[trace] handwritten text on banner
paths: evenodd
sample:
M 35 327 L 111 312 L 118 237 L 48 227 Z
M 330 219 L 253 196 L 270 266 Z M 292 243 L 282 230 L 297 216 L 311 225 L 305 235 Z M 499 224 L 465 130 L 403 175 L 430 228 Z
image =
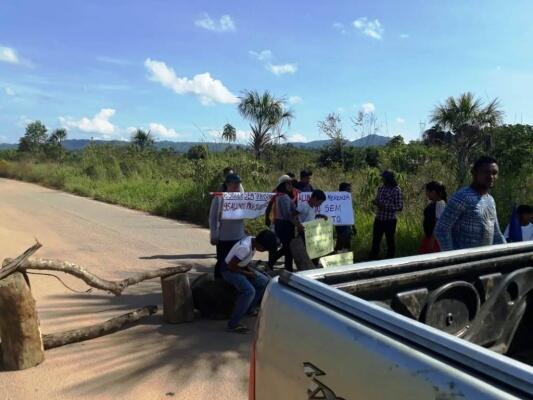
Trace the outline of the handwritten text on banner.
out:
M 222 192 L 223 199 L 222 212 L 222 219 L 230 220 L 241 219 L 253 219 L 265 214 L 266 209 L 270 200 L 274 195 L 274 193 L 246 192 Z
M 317 213 L 327 216 L 330 221 L 335 225 L 354 225 L 354 217 L 351 193 L 345 192 L 326 192 L 326 200 L 318 209 Z M 301 192 L 299 196 L 298 202 L 307 202 L 311 196 L 311 192 Z

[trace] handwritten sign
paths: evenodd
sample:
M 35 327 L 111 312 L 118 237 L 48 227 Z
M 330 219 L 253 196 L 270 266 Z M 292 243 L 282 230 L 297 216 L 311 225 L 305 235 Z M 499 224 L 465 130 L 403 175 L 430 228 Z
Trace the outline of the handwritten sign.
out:
M 226 220 L 247 219 L 253 219 L 265 214 L 266 209 L 270 200 L 274 195 L 274 193 L 246 192 L 225 192 L 221 194 L 223 196 L 222 213 L 221 218 Z
M 330 221 L 335 225 L 354 225 L 354 217 L 351 193 L 345 192 L 326 192 L 326 199 L 318 209 L 316 214 L 321 214 L 327 216 Z M 311 196 L 311 192 L 303 192 L 299 194 L 298 202 L 308 202 Z
M 320 258 L 320 262 L 324 268 L 327 268 L 337 266 L 349 265 L 353 264 L 353 252 L 345 252 L 347 253 L 342 253 L 324 257 Z
M 303 225 L 305 229 L 305 239 L 307 252 L 310 258 L 314 259 L 328 254 L 334 251 L 333 228 L 331 221 L 326 221 L 322 219 L 318 219 L 313 221 L 305 222 Z

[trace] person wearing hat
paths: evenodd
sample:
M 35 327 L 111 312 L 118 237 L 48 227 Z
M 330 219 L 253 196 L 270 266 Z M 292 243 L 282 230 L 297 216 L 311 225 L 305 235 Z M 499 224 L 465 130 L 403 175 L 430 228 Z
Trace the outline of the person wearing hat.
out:
M 221 279 L 222 277 L 220 270 L 221 263 L 226 257 L 229 252 L 234 245 L 245 236 L 244 220 L 227 220 L 221 219 L 223 200 L 223 195 L 215 195 L 212 200 L 209 217 L 210 237 L 211 244 L 216 246 L 217 261 L 215 265 L 215 279 Z M 235 174 L 228 174 L 225 178 L 224 185 L 227 192 L 240 192 L 241 178 Z
M 219 186 L 218 190 L 219 192 L 223 192 L 228 191 L 225 182 L 225 178 L 229 175 L 235 175 L 235 172 L 233 168 L 231 167 L 225 167 L 223 171 L 224 182 Z M 244 192 L 244 189 L 241 182 L 241 184 L 239 186 L 239 192 Z
M 284 266 L 287 271 L 293 271 L 293 259 L 290 247 L 290 243 L 295 236 L 295 225 L 298 224 L 296 216 L 298 214 L 295 203 L 291 200 L 292 186 L 292 178 L 287 175 L 282 175 L 278 180 L 278 185 L 276 189 L 276 193 L 274 206 L 276 211 L 275 214 L 274 226 L 276 235 L 280 239 L 282 246 L 280 252 L 284 257 Z
M 256 237 L 246 236 L 235 244 L 230 250 L 226 257 L 221 263 L 221 272 L 224 280 L 234 287 L 238 291 L 238 296 L 230 319 L 228 322 L 228 330 L 237 333 L 248 333 L 249 329 L 240 322 L 245 315 L 257 315 L 257 310 L 269 281 L 268 276 L 251 268 L 250 265 L 256 252 L 272 251 L 278 247 L 278 240 L 274 233 L 269 230 L 263 230 Z

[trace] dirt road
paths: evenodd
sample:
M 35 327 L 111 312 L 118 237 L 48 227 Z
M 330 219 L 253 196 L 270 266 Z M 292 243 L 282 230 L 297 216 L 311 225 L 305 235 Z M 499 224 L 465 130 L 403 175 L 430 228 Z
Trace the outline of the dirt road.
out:
M 224 332 L 225 322 L 200 320 L 190 324 L 164 325 L 160 312 L 139 325 L 102 338 L 47 351 L 45 363 L 35 368 L 16 372 L 0 371 L 0 399 L 220 399 L 245 399 L 246 395 L 249 337 Z M 0 179 L 0 259 L 17 255 L 32 244 L 36 236 L 44 245 L 37 256 L 64 259 L 83 265 L 104 278 L 119 279 L 137 271 L 175 265 L 183 261 L 195 261 L 209 266 L 214 264 L 214 248 L 209 245 L 207 230 L 181 223 L 47 189 L 30 184 Z M 102 321 L 147 304 L 161 304 L 160 281 L 154 280 L 126 290 L 122 296 L 116 297 L 97 291 L 90 293 L 72 293 L 53 277 L 31 275 L 32 290 L 37 302 L 43 333 L 52 333 Z M 67 285 L 79 291 L 88 289 L 81 281 L 60 275 Z

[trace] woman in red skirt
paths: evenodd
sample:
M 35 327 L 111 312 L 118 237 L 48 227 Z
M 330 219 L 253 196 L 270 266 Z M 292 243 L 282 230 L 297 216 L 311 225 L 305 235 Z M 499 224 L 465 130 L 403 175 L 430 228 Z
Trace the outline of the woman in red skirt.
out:
M 418 250 L 418 254 L 424 254 L 437 252 L 441 251 L 439 245 L 433 233 L 435 227 L 438 219 L 444 210 L 446 205 L 447 195 L 445 186 L 441 182 L 431 181 L 425 185 L 427 199 L 429 200 L 429 203 L 424 210 L 424 221 L 423 219 L 424 236 L 422 239 L 421 244 Z

